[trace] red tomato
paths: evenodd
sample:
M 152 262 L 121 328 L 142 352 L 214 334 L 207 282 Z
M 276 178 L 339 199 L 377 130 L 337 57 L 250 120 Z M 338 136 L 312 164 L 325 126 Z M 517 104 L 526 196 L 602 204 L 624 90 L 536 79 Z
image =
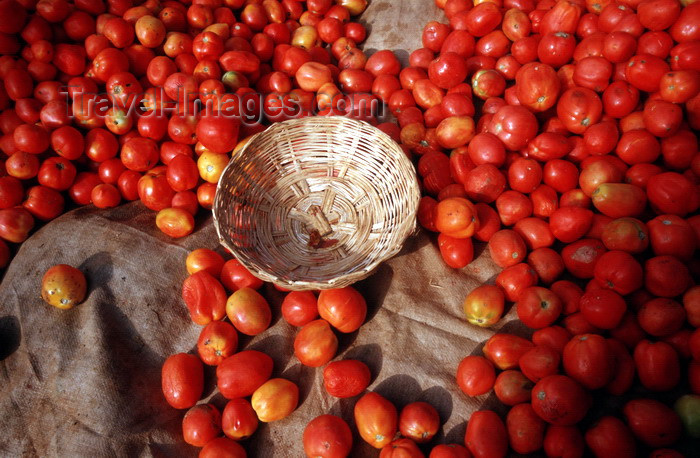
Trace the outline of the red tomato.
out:
M 647 389 L 654 391 L 668 391 L 675 387 L 679 382 L 681 377 L 680 370 L 680 364 L 678 354 L 670 344 L 663 342 L 659 342 L 653 343 L 647 340 L 643 340 L 635 347 L 633 355 L 637 374 L 642 385 Z
M 626 80 L 633 86 L 640 90 L 648 92 L 655 92 L 659 90 L 660 86 L 660 82 L 664 74 L 670 70 L 669 66 L 662 58 L 648 54 L 638 54 L 631 58 L 626 66 L 625 73 Z
M 422 443 L 429 442 L 435 435 L 438 431 L 440 426 L 440 418 L 436 409 L 431 405 L 425 402 L 413 402 L 405 406 L 401 411 L 399 418 L 399 429 L 402 435 L 409 439 L 418 443 Z
M 468 420 L 464 443 L 475 458 L 483 458 L 490 457 L 497 458 L 506 456 L 508 449 L 508 437 L 505 425 L 501 419 L 495 412 L 487 410 L 473 412 Z M 485 5 L 490 3 L 483 3 L 479 5 Z
M 563 207 L 555 210 L 551 215 L 549 222 L 549 227 L 554 237 L 565 243 L 572 243 L 584 236 L 589 230 L 591 226 L 593 218 L 593 212 L 587 209 L 578 207 Z
M 514 231 L 505 229 L 497 232 L 490 238 L 488 246 L 491 257 L 496 264 L 504 268 L 524 261 L 527 253 L 525 244 L 521 236 Z
M 457 370 L 457 384 L 464 393 L 470 396 L 478 396 L 489 392 L 493 387 L 496 377 L 494 367 L 492 363 L 484 357 L 472 355 L 464 358 L 460 363 Z
M 546 376 L 557 374 L 559 368 L 559 364 L 561 357 L 559 351 L 548 345 L 537 345 L 529 350 L 520 357 L 519 364 L 521 370 L 526 377 L 535 383 Z
M 527 326 L 534 329 L 538 329 L 549 326 L 558 318 L 562 311 L 563 305 L 557 295 L 547 288 L 533 286 L 523 291 L 520 295 L 516 304 L 516 308 L 519 319 Z
M 383 447 L 379 455 L 380 458 L 397 458 L 401 457 L 416 458 L 420 458 L 425 457 L 414 441 L 406 438 L 402 438 L 393 441 L 389 444 Z
M 498 398 L 503 404 L 511 406 L 530 401 L 531 397 L 531 391 L 534 384 L 518 370 L 505 370 L 497 376 L 494 386 L 494 392 Z
M 644 303 L 638 311 L 637 319 L 642 329 L 652 336 L 661 337 L 669 336 L 678 331 L 682 328 L 686 318 L 686 312 L 682 305 L 676 301 L 666 298 L 654 298 Z
M 560 426 L 570 426 L 579 422 L 586 414 L 591 404 L 591 397 L 578 383 L 571 378 L 563 375 L 551 375 L 540 380 L 533 388 L 531 401 L 534 411 L 544 420 L 553 425 Z
M 645 272 L 645 288 L 652 294 L 662 297 L 673 297 L 678 296 L 684 293 L 692 283 L 691 277 L 687 267 L 675 257 L 666 255 L 651 258 L 646 261 L 644 266 Z
M 649 180 L 647 187 L 647 193 L 651 206 L 659 213 L 683 216 L 696 210 L 700 204 L 700 190 L 682 175 L 674 172 L 667 172 L 652 176 Z
M 629 427 L 635 436 L 644 443 L 652 447 L 664 447 L 674 444 L 680 437 L 682 430 L 682 425 L 679 417 L 671 408 L 656 400 L 650 399 L 634 399 L 626 403 L 623 409 L 623 412 Z
M 253 350 L 245 350 L 224 359 L 217 367 L 216 371 L 217 385 L 219 390 L 224 397 L 228 399 L 232 399 L 250 396 L 264 383 L 269 379 L 272 373 L 273 363 L 272 359 L 267 355 L 261 352 Z
M 454 238 L 441 233 L 438 237 L 438 243 L 441 255 L 446 264 L 451 267 L 456 269 L 460 269 L 467 266 L 473 259 L 473 247 L 471 238 Z
M 315 418 L 308 423 L 304 429 L 303 438 L 304 450 L 307 456 L 332 457 L 343 457 L 349 455 L 352 448 L 352 433 L 347 423 L 339 417 L 332 415 L 322 415 Z
M 179 409 L 189 408 L 195 405 L 202 395 L 204 379 L 202 363 L 196 356 L 184 353 L 181 353 L 168 357 L 162 367 L 162 390 L 167 402 L 173 407 Z
M 246 439 L 252 435 L 257 430 L 258 424 L 258 418 L 249 401 L 243 398 L 237 398 L 229 401 L 226 405 L 222 413 L 222 429 L 224 434 L 229 438 L 238 441 Z
M 606 340 L 597 334 L 582 334 L 575 337 L 565 346 L 562 357 L 564 370 L 568 376 L 580 383 L 585 387 L 592 390 L 603 387 L 613 378 L 614 362 Z
M 338 340 L 327 321 L 319 319 L 310 322 L 303 326 L 297 335 L 294 342 L 294 353 L 303 365 L 313 367 L 319 367 L 329 362 L 335 355 L 338 345 Z
M 398 429 L 398 416 L 396 408 L 390 401 L 378 394 L 373 392 L 369 392 L 360 398 L 355 405 L 354 410 L 354 414 L 355 422 L 361 437 L 372 446 L 378 449 L 383 447 L 391 442 L 395 435 Z
M 496 278 L 496 284 L 500 289 L 501 297 L 505 292 L 505 298 L 509 301 L 516 302 L 520 297 L 523 291 L 528 288 L 536 285 L 539 279 L 538 275 L 532 267 L 525 263 L 521 263 L 505 268 Z M 480 306 L 488 310 L 498 311 L 497 317 L 499 320 L 502 313 L 500 308 L 501 301 L 493 302 L 489 301 Z M 495 314 L 492 318 L 496 318 Z
M 247 456 L 244 448 L 237 443 L 225 437 L 219 437 L 208 442 L 200 451 L 199 458 L 219 458 L 223 457 L 230 458 L 244 458 Z
M 220 434 L 221 430 L 221 416 L 219 411 L 211 404 L 201 404 L 193 407 L 185 414 L 182 424 L 184 440 L 191 445 L 202 447 Z
M 371 375 L 369 368 L 363 362 L 356 360 L 342 360 L 332 362 L 326 366 L 323 372 L 323 381 L 324 387 L 329 394 L 334 397 L 343 398 L 353 397 L 363 392 L 370 383 Z
M 636 452 L 636 445 L 634 437 L 629 429 L 622 420 L 611 416 L 604 416 L 597 420 L 595 424 L 585 432 L 586 445 L 598 456 L 634 457 Z
M 590 291 L 585 293 L 581 296 L 580 303 L 580 308 L 581 312 L 587 321 L 594 326 L 601 329 L 612 329 L 618 326 L 627 309 L 626 303 L 622 297 L 613 291 L 604 290 Z
M 601 117 L 603 106 L 601 100 L 596 93 L 587 88 L 578 87 L 569 89 L 561 95 L 557 104 L 557 115 L 567 129 L 572 133 L 581 134 L 585 132 L 587 128 L 597 123 Z
M 508 413 L 506 419 L 506 426 L 508 433 L 510 446 L 516 453 L 525 454 L 533 453 L 543 447 L 546 424 L 534 411 L 532 407 L 529 403 L 523 403 L 512 407 Z
M 238 342 L 238 336 L 233 326 L 228 323 L 219 321 L 212 321 L 203 328 L 198 340 L 197 345 L 198 353 L 205 364 L 217 366 L 225 359 L 235 353 Z
M 565 329 L 560 326 L 555 325 L 540 329 L 534 332 L 532 338 L 533 343 L 538 346 L 544 346 L 549 347 L 555 350 L 560 354 L 562 353 L 565 346 L 571 338 L 571 334 Z
M 621 295 L 627 295 L 642 287 L 643 283 L 643 271 L 641 265 L 629 254 L 623 251 L 609 251 L 601 256 L 596 263 L 594 274 L 595 278 L 604 288 L 608 288 L 613 290 Z
M 319 315 L 339 331 L 343 333 L 348 333 L 356 331 L 363 323 L 366 317 L 367 307 L 364 297 L 352 287 L 345 287 L 345 288 L 325 290 L 320 293 L 318 299 L 318 307 Z
M 573 426 L 562 426 L 550 425 L 547 430 L 544 440 L 544 450 L 548 456 L 557 457 L 580 458 L 583 456 L 585 447 L 583 436 L 577 427 Z
M 233 292 L 246 287 L 254 289 L 258 289 L 263 285 L 263 281 L 257 278 L 236 259 L 232 259 L 225 262 L 222 267 L 220 277 L 220 281 L 228 290 Z
M 221 320 L 225 314 L 226 304 L 226 294 L 220 282 L 214 277 L 205 271 L 199 271 L 189 276 L 183 283 L 182 296 L 190 312 L 190 316 L 194 322 L 200 325 L 205 325 L 212 321 Z
M 525 147 L 529 141 L 533 139 L 537 132 L 537 121 L 533 114 L 524 107 L 507 105 L 502 107 L 495 113 L 488 126 L 488 131 L 498 137 L 509 150 L 517 151 Z
M 489 361 L 493 362 L 496 367 L 502 370 L 517 368 L 518 362 L 522 355 L 534 346 L 530 341 L 521 337 L 512 334 L 500 333 L 496 333 L 488 340 L 483 348 L 483 352 L 485 356 Z

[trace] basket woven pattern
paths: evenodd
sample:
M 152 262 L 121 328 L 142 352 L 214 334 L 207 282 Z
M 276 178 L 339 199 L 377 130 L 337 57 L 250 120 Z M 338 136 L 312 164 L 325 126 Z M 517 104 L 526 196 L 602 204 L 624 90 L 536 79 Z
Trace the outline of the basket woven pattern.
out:
M 215 224 L 220 241 L 246 267 L 259 278 L 293 290 L 340 288 L 367 277 L 380 263 L 398 253 L 407 237 L 415 230 L 420 193 L 414 167 L 399 146 L 384 133 L 366 123 L 342 117 L 305 117 L 275 124 L 256 136 L 230 161 L 219 180 L 213 211 Z

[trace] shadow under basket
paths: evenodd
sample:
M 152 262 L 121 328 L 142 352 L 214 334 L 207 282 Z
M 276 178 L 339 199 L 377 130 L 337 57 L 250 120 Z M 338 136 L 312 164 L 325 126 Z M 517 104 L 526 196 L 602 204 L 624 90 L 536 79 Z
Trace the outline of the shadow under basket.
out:
M 252 138 L 229 162 L 218 184 L 213 210 L 215 226 L 221 243 L 256 277 L 290 290 L 313 290 L 345 287 L 368 276 L 379 264 L 397 254 L 408 236 L 415 231 L 420 192 L 414 167 L 398 144 L 380 130 L 364 122 L 341 117 L 305 117 L 275 124 Z

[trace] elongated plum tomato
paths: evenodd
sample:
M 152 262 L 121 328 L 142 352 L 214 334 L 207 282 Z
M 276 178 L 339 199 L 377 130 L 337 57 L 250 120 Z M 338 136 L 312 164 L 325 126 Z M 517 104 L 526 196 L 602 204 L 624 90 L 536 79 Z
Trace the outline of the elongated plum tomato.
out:
M 591 89 L 579 87 L 575 87 L 568 90 L 561 95 L 557 104 L 557 115 L 566 128 L 571 132 L 577 134 L 582 134 L 591 126 L 597 123 L 602 115 L 603 105 L 599 96 Z
M 338 347 L 338 340 L 327 321 L 320 319 L 311 322 L 303 326 L 297 335 L 294 342 L 294 353 L 302 364 L 311 367 L 319 367 L 325 365 L 334 357 Z
M 330 362 L 324 369 L 323 374 L 323 381 L 324 387 L 330 395 L 339 398 L 346 398 L 353 397 L 363 392 L 370 383 L 371 375 L 370 371 L 366 364 L 358 360 L 348 360 Z
M 488 132 L 494 134 L 501 140 L 508 150 L 514 151 L 518 151 L 526 147 L 529 141 L 533 139 L 537 134 L 538 124 L 534 114 L 524 107 L 520 106 L 504 105 L 495 113 L 488 126 Z
M 475 355 L 471 355 L 464 358 L 459 364 L 456 375 L 457 383 L 461 390 L 466 394 L 470 396 L 478 396 L 487 393 L 493 388 L 496 377 L 494 366 L 489 360 L 481 356 Z
M 269 327 L 272 318 L 271 310 L 267 301 L 256 291 L 251 288 L 245 287 L 233 293 L 228 299 L 226 303 L 226 314 L 238 331 L 247 335 L 257 335 Z
M 389 400 L 374 392 L 369 392 L 359 399 L 355 405 L 354 410 L 354 416 L 356 425 L 362 439 L 375 448 L 380 449 L 391 442 L 395 435 L 398 429 L 398 414 L 396 408 Z
M 477 214 L 473 204 L 469 200 L 459 197 L 453 197 L 442 200 L 438 204 L 435 211 L 435 225 L 438 231 L 452 237 L 459 238 L 471 237 L 479 226 Z
M 436 409 L 431 405 L 425 402 L 414 402 L 405 406 L 402 410 L 399 417 L 399 429 L 402 435 L 411 440 L 418 443 L 425 443 L 430 441 L 435 435 L 439 429 L 440 425 L 440 418 Z
M 504 310 L 505 299 L 503 290 L 499 287 L 494 285 L 482 285 L 470 292 L 465 299 L 463 306 L 466 317 L 470 323 L 478 326 L 487 327 L 496 324 L 500 319 Z
M 162 379 L 162 390 L 168 404 L 177 409 L 185 409 L 194 406 L 201 397 L 203 390 L 204 376 L 202 363 L 196 356 L 183 353 L 178 353 L 167 358 L 162 368 L 161 381 Z
M 250 396 L 259 387 L 271 377 L 273 366 L 273 362 L 271 357 L 264 353 L 253 350 L 244 350 L 233 355 L 227 358 L 217 367 L 216 376 L 218 389 L 225 398 L 232 399 Z
M 233 150 L 238 141 L 239 122 L 236 118 L 220 113 L 214 114 L 207 114 L 201 118 L 197 124 L 196 129 L 197 139 L 208 149 L 216 153 L 228 153 Z

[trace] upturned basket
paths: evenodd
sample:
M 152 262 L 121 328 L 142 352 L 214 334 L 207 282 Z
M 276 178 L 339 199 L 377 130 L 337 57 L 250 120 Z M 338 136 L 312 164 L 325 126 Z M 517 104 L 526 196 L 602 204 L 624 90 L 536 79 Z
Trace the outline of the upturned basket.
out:
M 420 192 L 414 167 L 401 148 L 385 133 L 367 123 L 343 117 L 307 117 L 277 123 L 255 136 L 230 160 L 219 181 L 213 208 L 214 222 L 220 242 L 247 268 L 258 278 L 291 290 L 342 288 L 367 277 L 379 264 L 398 253 L 407 237 L 415 231 Z

